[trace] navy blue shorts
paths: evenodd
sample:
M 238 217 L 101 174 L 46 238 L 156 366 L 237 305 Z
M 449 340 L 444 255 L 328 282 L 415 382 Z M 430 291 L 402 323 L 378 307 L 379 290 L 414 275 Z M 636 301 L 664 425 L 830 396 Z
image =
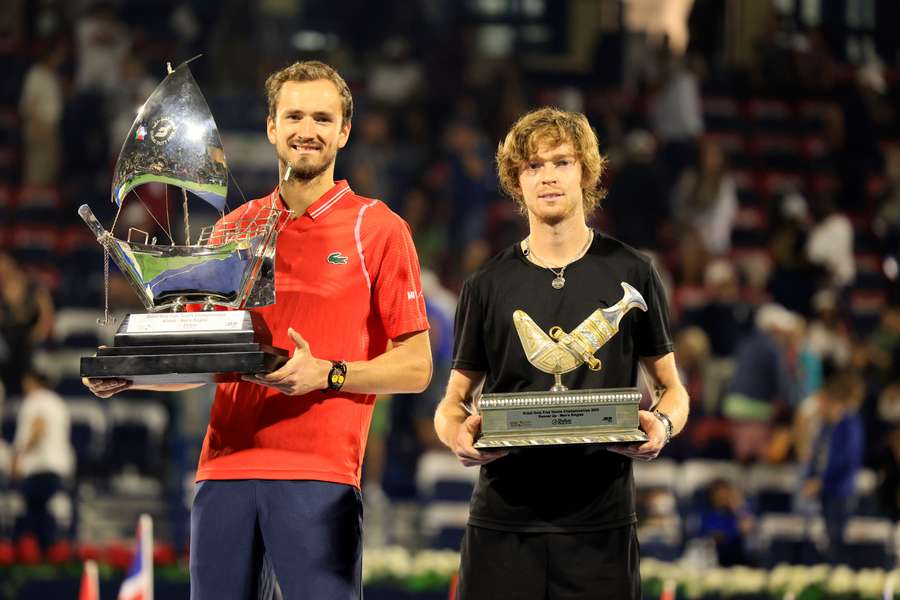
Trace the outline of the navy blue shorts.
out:
M 349 485 L 315 481 L 242 480 L 210 481 L 199 482 L 191 513 L 190 575 L 192 600 L 255 600 L 258 596 L 264 553 L 272 566 L 285 600 L 308 598 L 327 598 L 331 600 L 359 600 L 361 596 L 362 502 L 359 490 Z

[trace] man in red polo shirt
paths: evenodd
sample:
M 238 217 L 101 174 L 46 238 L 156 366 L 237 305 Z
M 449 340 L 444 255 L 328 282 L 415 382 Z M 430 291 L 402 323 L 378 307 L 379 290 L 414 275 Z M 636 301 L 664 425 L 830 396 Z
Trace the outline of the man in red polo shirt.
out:
M 381 202 L 356 195 L 345 181 L 333 182 L 336 152 L 349 141 L 353 101 L 345 81 L 330 67 L 317 61 L 299 62 L 271 75 L 265 83 L 270 105 L 266 131 L 279 159 L 279 187 L 266 197 L 253 200 L 225 217 L 233 220 L 270 206 L 293 210 L 278 239 L 276 258 L 276 304 L 258 309 L 272 333 L 274 347 L 294 347 L 291 359 L 276 372 L 218 386 L 197 471 L 198 486 L 191 517 L 191 599 L 243 599 L 253 595 L 264 553 L 268 554 L 285 598 L 361 598 L 361 467 L 376 394 L 422 392 L 431 378 L 431 357 L 418 262 L 408 225 Z M 104 398 L 134 386 L 124 380 L 85 380 L 94 393 Z M 175 390 L 193 386 L 156 386 L 151 389 Z

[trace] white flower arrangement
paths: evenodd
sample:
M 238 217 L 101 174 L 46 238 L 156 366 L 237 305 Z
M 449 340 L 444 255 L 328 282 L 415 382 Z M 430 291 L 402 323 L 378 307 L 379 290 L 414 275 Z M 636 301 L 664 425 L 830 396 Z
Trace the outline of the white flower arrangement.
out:
M 881 569 L 866 569 L 854 571 L 845 566 L 832 567 L 828 565 L 804 566 L 781 564 L 770 570 L 742 567 L 720 568 L 701 568 L 687 561 L 672 563 L 646 558 L 641 561 L 641 576 L 644 583 L 676 582 L 679 597 L 698 600 L 708 596 L 754 598 L 777 600 L 788 598 L 843 598 L 857 600 L 900 600 L 900 568 L 887 572 Z M 459 567 L 459 553 L 448 550 L 424 550 L 412 552 L 398 546 L 366 548 L 363 554 L 363 583 L 383 583 L 417 589 L 434 588 L 447 585 Z
M 459 569 L 459 553 L 451 550 L 424 550 L 412 553 L 400 546 L 366 548 L 363 553 L 362 576 L 364 583 L 381 582 L 393 582 L 397 583 L 408 582 L 414 579 L 439 582 L 448 581 Z

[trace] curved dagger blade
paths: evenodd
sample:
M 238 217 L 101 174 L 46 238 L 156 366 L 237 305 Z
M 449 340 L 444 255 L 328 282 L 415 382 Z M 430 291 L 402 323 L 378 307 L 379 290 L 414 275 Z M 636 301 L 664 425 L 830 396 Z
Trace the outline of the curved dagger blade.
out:
M 562 374 L 573 370 L 582 364 L 582 361 L 559 345 L 537 325 L 529 315 L 521 310 L 516 310 L 513 315 L 514 324 L 527 358 L 531 364 L 545 373 L 554 374 Z

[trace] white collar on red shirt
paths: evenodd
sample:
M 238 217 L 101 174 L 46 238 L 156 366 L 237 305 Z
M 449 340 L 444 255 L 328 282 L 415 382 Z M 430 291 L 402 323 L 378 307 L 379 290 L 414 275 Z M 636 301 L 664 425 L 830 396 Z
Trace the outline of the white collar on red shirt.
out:
M 328 213 L 339 201 L 343 197 L 352 194 L 352 190 L 346 180 L 338 180 L 334 186 L 308 207 L 305 213 L 311 217 L 314 221 Z M 279 189 L 277 186 L 270 196 L 273 209 L 278 203 L 287 208 L 279 194 Z

